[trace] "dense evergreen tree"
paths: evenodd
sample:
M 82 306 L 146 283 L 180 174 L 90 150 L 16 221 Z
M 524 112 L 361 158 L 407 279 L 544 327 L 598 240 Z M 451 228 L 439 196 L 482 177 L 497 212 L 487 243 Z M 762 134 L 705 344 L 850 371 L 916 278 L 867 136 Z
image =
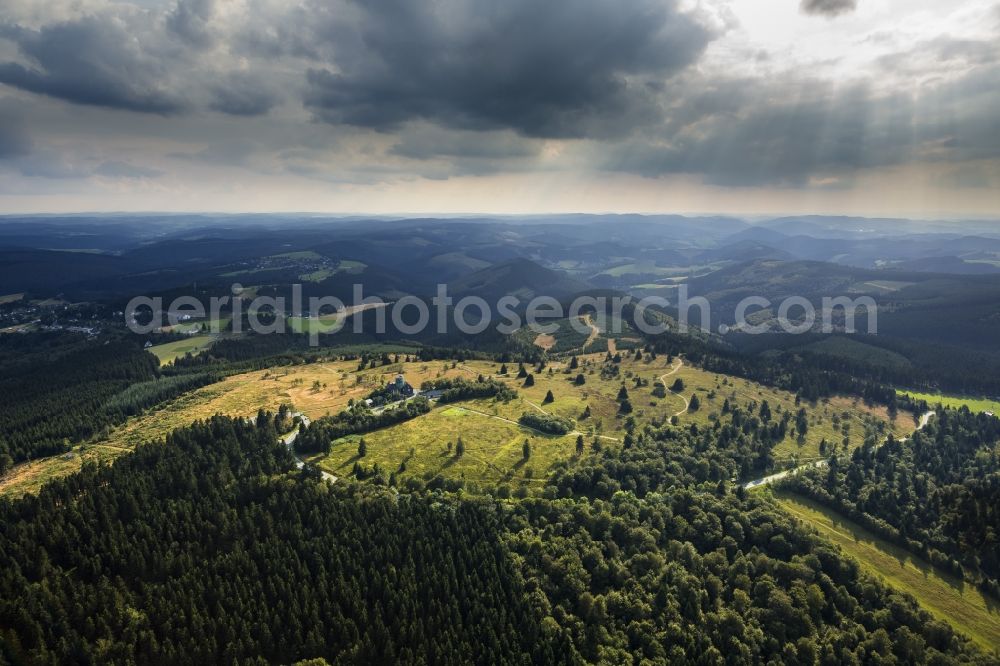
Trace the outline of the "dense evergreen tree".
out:
M 0 433 L 0 459 L 4 456 L 15 462 L 51 455 L 65 451 L 68 445 L 86 438 L 146 408 L 217 379 L 214 375 L 204 374 L 182 378 L 158 379 L 159 362 L 137 343 L 118 341 L 82 341 L 76 336 L 42 334 L 38 335 L 0 335 Z
M 414 497 L 398 501 L 330 487 L 294 470 L 293 460 L 271 427 L 217 418 L 174 433 L 165 444 L 146 445 L 111 468 L 88 466 L 79 474 L 46 487 L 39 496 L 0 504 L 0 654 L 19 663 L 291 663 L 300 659 L 322 657 L 333 663 L 543 663 L 563 661 L 563 654 L 543 632 L 504 544 L 495 508 L 464 501 L 448 508 Z
M 868 443 L 846 458 L 833 459 L 828 469 L 813 470 L 788 481 L 789 487 L 845 514 L 898 544 L 982 586 L 993 595 L 1000 597 L 1000 448 L 1000 419 L 962 410 L 943 410 L 907 442 L 890 440 L 881 447 Z
M 584 436 L 576 436 L 576 459 L 561 463 L 544 485 L 501 483 L 490 496 L 460 493 L 464 479 L 403 477 L 405 462 L 393 473 L 356 462 L 356 477 L 330 486 L 311 465 L 300 470 L 277 434 L 293 427 L 288 409 L 248 421 L 217 418 L 176 432 L 163 444 L 145 445 L 110 468 L 91 466 L 20 501 L 0 500 L 0 663 L 284 663 L 321 657 L 331 663 L 673 664 L 678 663 L 992 663 L 944 625 L 928 617 L 911 600 L 884 587 L 763 499 L 729 482 L 771 467 L 773 445 L 809 427 L 806 414 L 725 403 L 730 420 L 681 429 L 625 422 L 626 441 L 605 451 L 598 434 L 592 439 L 593 456 L 583 457 Z M 963 412 L 948 412 L 908 443 L 868 444 L 851 457 L 791 479 L 793 486 L 995 592 L 998 572 L 997 449 L 1000 421 Z M 71 406 L 78 416 L 87 404 L 108 423 L 214 378 L 227 362 L 181 362 L 166 378 L 134 348 L 76 386 L 109 385 Z M 879 384 L 813 368 L 770 368 L 691 346 L 683 351 L 709 368 L 731 366 L 796 390 L 804 400 L 845 387 L 897 409 L 902 404 Z M 303 452 L 326 451 L 334 440 L 411 419 L 431 409 L 421 398 L 378 414 L 363 404 L 300 429 L 295 448 Z M 503 383 L 481 377 L 478 381 L 449 380 L 433 385 L 454 400 L 505 396 Z M 533 412 L 522 415 L 525 425 L 558 435 L 573 431 L 572 421 Z M 395 361 L 381 353 L 357 358 L 366 367 Z M 37 392 L 18 408 L 24 413 L 47 398 Z M 0 377 L 0 386 L 20 386 L 17 372 Z M 618 367 L 609 363 L 600 372 L 619 380 Z M 454 456 L 462 457 L 467 445 L 458 437 Z M 532 445 L 525 439 L 521 457 L 530 459 Z M 621 410 L 632 406 L 622 385 Z
M 757 444 L 748 433 L 767 431 L 756 415 L 739 412 L 733 416 L 754 427 L 682 430 L 646 428 L 628 449 L 603 451 L 595 438 L 595 455 L 559 468 L 541 495 L 513 501 L 388 492 L 375 485 L 320 482 L 308 468 L 299 472 L 267 414 L 252 423 L 218 417 L 172 434 L 166 444 L 145 445 L 110 468 L 88 465 L 81 473 L 49 485 L 36 497 L 0 502 L 0 655 L 29 663 L 285 663 L 322 657 L 331 663 L 670 664 L 711 660 L 720 663 L 991 663 L 947 627 L 919 610 L 912 599 L 893 593 L 760 497 L 726 490 L 728 481 Z
M 570 420 L 560 416 L 536 412 L 524 412 L 518 420 L 522 425 L 545 433 L 561 435 L 569 433 L 573 430 L 573 424 Z
M 517 391 L 500 381 L 480 377 L 476 382 L 460 379 L 441 379 L 424 382 L 421 387 L 421 391 L 440 391 L 441 393 L 437 400 L 440 404 L 445 404 L 467 400 L 487 398 L 493 398 L 505 402 L 509 401 L 517 397 Z
M 332 442 L 348 435 L 365 433 L 409 420 L 430 411 L 431 407 L 426 398 L 419 396 L 396 407 L 377 412 L 370 409 L 362 402 L 355 403 L 352 407 L 336 415 L 321 418 L 315 421 L 301 434 L 295 440 L 295 450 L 301 453 L 329 452 Z

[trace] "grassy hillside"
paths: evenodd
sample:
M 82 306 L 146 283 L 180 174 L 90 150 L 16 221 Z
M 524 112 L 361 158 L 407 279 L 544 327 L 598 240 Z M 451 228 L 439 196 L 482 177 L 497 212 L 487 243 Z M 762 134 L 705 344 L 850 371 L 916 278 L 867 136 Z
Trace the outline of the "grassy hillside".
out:
M 1000 602 L 986 598 L 974 587 L 949 574 L 938 569 L 872 534 L 860 526 L 809 500 L 790 494 L 776 494 L 778 505 L 807 525 L 813 528 L 859 562 L 864 569 L 893 587 L 916 598 L 921 606 L 937 618 L 946 622 L 988 651 L 1000 649 Z
M 935 393 L 926 393 L 910 391 L 900 391 L 900 395 L 907 395 L 918 400 L 925 400 L 929 405 L 941 404 L 946 407 L 958 409 L 964 405 L 974 412 L 991 412 L 995 414 L 1000 414 L 1000 400 L 981 397 L 977 398 Z
M 216 339 L 216 336 L 207 334 L 199 334 L 183 339 L 151 347 L 148 351 L 154 354 L 160 361 L 160 365 L 166 365 L 172 362 L 177 358 L 182 357 L 189 353 L 193 355 L 198 353 L 211 346 Z
M 637 426 L 670 424 L 671 417 L 677 416 L 677 427 L 711 427 L 716 420 L 730 418 L 720 412 L 724 401 L 746 407 L 767 400 L 776 419 L 805 407 L 811 427 L 802 442 L 790 435 L 774 449 L 779 466 L 818 456 L 822 439 L 842 445 L 846 424 L 850 448 L 862 444 L 866 432 L 887 432 L 890 427 L 885 411 L 842 396 L 796 407 L 795 395 L 747 381 L 704 371 L 675 360 L 669 365 L 666 358 L 638 360 L 626 352 L 621 364 L 606 364 L 603 352 L 579 357 L 579 369 L 569 370 L 570 359 L 552 363 L 541 372 L 529 366 L 536 384 L 529 388 L 516 378 L 517 364 L 508 364 L 509 374 L 500 378 L 518 391 L 520 397 L 507 404 L 481 400 L 440 407 L 413 421 L 367 435 L 366 467 L 376 463 L 388 474 L 406 463 L 398 478 L 440 475 L 492 483 L 514 478 L 519 482 L 542 478 L 558 463 L 575 461 L 577 433 L 585 437 L 584 457 L 591 454 L 595 439 L 603 448 L 618 447 L 624 437 L 626 417 L 620 413 L 616 397 L 623 383 L 627 388 Z M 351 399 L 360 399 L 401 372 L 414 387 L 435 378 L 498 376 L 499 364 L 485 361 L 456 362 L 446 361 L 400 363 L 359 370 L 356 360 L 279 367 L 234 376 L 184 395 L 159 410 L 136 417 L 91 444 L 76 448 L 76 458 L 52 458 L 21 467 L 0 480 L 0 494 L 20 494 L 36 489 L 45 479 L 74 472 L 85 458 L 101 455 L 108 460 L 141 442 L 157 440 L 175 428 L 218 414 L 252 416 L 260 408 L 275 410 L 284 403 L 314 419 L 343 410 Z M 560 437 L 544 435 L 516 424 L 525 412 L 545 412 L 574 420 L 576 434 Z M 328 458 L 316 462 L 339 477 L 354 466 L 358 437 L 337 441 Z M 669 387 L 678 378 L 684 382 L 684 391 L 658 398 L 652 394 L 658 377 Z M 467 450 L 462 461 L 446 455 L 448 442 L 455 443 L 460 435 Z M 912 418 L 903 414 L 892 427 L 899 436 L 913 429 Z M 697 393 L 702 407 L 694 412 L 686 411 L 686 403 Z M 529 461 L 522 461 L 522 445 L 527 438 L 532 452 Z M 585 384 L 576 385 L 577 374 L 583 374 Z M 544 403 L 550 390 L 555 400 Z M 589 406 L 590 417 L 581 417 Z
M 571 459 L 575 454 L 575 435 L 553 436 L 537 432 L 504 418 L 489 415 L 490 404 L 485 401 L 474 401 L 466 404 L 441 406 L 424 416 L 391 428 L 364 435 L 368 454 L 363 458 L 358 458 L 358 446 L 362 436 L 351 436 L 337 441 L 329 456 L 320 457 L 316 461 L 322 469 L 341 477 L 350 473 L 356 461 L 368 467 L 376 464 L 386 473 L 396 473 L 399 478 L 413 477 L 430 479 L 439 474 L 445 477 L 490 484 L 505 480 L 520 483 L 538 483 L 543 481 L 548 470 L 558 461 Z M 529 441 L 531 455 L 526 461 L 523 457 L 523 443 Z M 455 453 L 459 436 L 463 440 L 464 452 L 460 457 Z
M 779 465 L 820 456 L 820 441 L 843 445 L 845 426 L 851 449 L 863 443 L 866 432 L 880 437 L 891 431 L 901 437 L 913 429 L 912 417 L 902 414 L 892 426 L 884 409 L 867 406 L 857 400 L 837 397 L 811 405 L 796 405 L 794 395 L 744 380 L 709 373 L 676 360 L 668 366 L 665 358 L 637 361 L 629 355 L 621 364 L 604 365 L 604 354 L 580 356 L 578 370 L 568 370 L 569 360 L 550 363 L 540 374 L 530 367 L 535 385 L 528 387 L 516 377 L 517 365 L 508 365 L 509 375 L 498 377 L 516 389 L 520 396 L 507 404 L 484 400 L 438 408 L 415 420 L 364 436 L 367 452 L 364 463 L 367 467 L 377 464 L 384 473 L 397 472 L 397 478 L 434 476 L 485 481 L 515 480 L 526 481 L 547 474 L 555 463 L 576 461 L 575 441 L 578 434 L 585 438 L 584 456 L 589 455 L 595 438 L 602 448 L 619 447 L 625 434 L 626 416 L 619 413 L 617 393 L 625 383 L 637 425 L 665 425 L 676 415 L 677 427 L 711 427 L 717 420 L 731 418 L 720 413 L 723 402 L 746 407 L 767 400 L 776 418 L 804 407 L 811 427 L 802 441 L 791 435 L 776 446 L 775 457 Z M 516 424 L 525 412 L 544 412 L 575 421 L 575 433 L 561 437 L 547 436 Z M 329 456 L 315 460 L 323 468 L 339 476 L 351 470 L 357 458 L 359 436 L 352 436 L 336 441 Z M 470 379 L 481 375 L 497 377 L 499 364 L 478 361 L 457 365 Z M 668 387 L 677 379 L 684 381 L 685 390 L 658 398 L 653 395 L 654 384 L 661 376 Z M 461 436 L 467 453 L 462 461 L 448 452 L 447 443 L 454 445 Z M 693 413 L 686 408 L 693 394 L 698 394 L 702 407 Z M 529 461 L 521 461 L 521 447 L 527 438 L 532 453 Z M 617 377 L 606 374 L 610 367 L 618 367 Z M 584 375 L 584 385 L 576 385 L 577 374 Z M 545 404 L 545 397 L 551 391 L 554 401 Z M 411 363 L 402 369 L 409 378 Z M 581 417 L 589 407 L 590 417 Z M 635 387 L 637 377 L 644 386 Z

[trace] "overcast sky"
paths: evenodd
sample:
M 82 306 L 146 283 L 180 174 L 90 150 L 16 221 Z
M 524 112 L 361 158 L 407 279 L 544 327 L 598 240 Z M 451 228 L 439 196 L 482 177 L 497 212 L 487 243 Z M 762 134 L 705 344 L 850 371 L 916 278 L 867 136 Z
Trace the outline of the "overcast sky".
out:
M 4 0 L 0 5 L 0 213 L 121 210 L 290 211 L 397 213 L 637 212 L 838 213 L 929 217 L 1000 216 L 1000 3 L 996 0 L 476 0 L 132 0 Z

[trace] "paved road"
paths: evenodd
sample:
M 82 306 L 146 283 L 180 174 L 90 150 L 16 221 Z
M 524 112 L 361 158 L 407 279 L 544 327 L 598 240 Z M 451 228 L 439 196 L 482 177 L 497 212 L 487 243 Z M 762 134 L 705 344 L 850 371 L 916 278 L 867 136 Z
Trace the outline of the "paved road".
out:
M 292 453 L 295 458 L 297 468 L 301 469 L 305 466 L 305 462 L 295 453 L 294 446 L 294 442 L 299 433 L 298 427 L 281 439 Z M 325 471 L 320 470 L 323 479 L 328 480 L 335 483 L 339 478 Z M 299 416 L 302 422 L 307 426 L 310 424 L 310 419 L 306 416 L 300 413 L 296 413 L 292 416 Z
M 785 478 L 791 475 L 807 469 L 827 467 L 828 461 L 825 459 L 808 463 L 789 470 L 787 470 L 745 483 L 743 487 L 748 490 L 759 487 L 769 485 Z M 935 411 L 928 411 L 921 416 L 915 432 L 919 431 L 926 427 L 930 420 L 935 415 Z M 909 441 L 913 435 L 899 440 L 901 442 Z M 881 446 L 887 439 L 887 438 L 878 445 Z

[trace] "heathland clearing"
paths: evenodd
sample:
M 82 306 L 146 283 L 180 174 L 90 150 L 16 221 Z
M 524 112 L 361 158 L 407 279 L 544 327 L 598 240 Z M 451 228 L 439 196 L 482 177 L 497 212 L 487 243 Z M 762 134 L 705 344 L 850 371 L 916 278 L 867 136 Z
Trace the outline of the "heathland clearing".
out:
M 102 459 L 111 459 L 141 443 L 159 440 L 174 429 L 214 415 L 253 416 L 259 408 L 273 411 L 285 403 L 313 420 L 337 413 L 401 373 L 414 388 L 431 379 L 494 377 L 518 390 L 518 397 L 511 401 L 476 400 L 438 407 L 415 420 L 365 435 L 368 451 L 366 466 L 376 462 L 389 474 L 407 462 L 398 476 L 440 474 L 448 478 L 500 482 L 510 478 L 542 480 L 558 462 L 575 460 L 577 435 L 585 437 L 585 455 L 591 455 L 595 441 L 600 448 L 620 448 L 629 416 L 640 430 L 647 424 L 667 428 L 675 414 L 678 427 L 711 427 L 716 420 L 730 418 L 721 408 L 727 398 L 731 406 L 756 409 L 767 399 L 775 419 L 805 408 L 810 427 L 802 440 L 790 435 L 774 448 L 778 465 L 820 456 L 820 441 L 835 442 L 842 448 L 846 428 L 849 448 L 861 445 L 866 431 L 887 432 L 890 427 L 884 409 L 867 406 L 862 401 L 839 397 L 799 406 L 793 394 L 738 378 L 715 374 L 665 357 L 637 359 L 626 351 L 620 363 L 607 362 L 605 354 L 580 355 L 576 369 L 570 369 L 570 359 L 554 360 L 541 369 L 526 365 L 535 383 L 530 387 L 518 376 L 518 363 L 507 363 L 507 375 L 498 375 L 501 363 L 489 361 L 408 361 L 400 354 L 397 362 L 360 369 L 358 360 L 328 361 L 276 367 L 235 375 L 183 395 L 158 408 L 131 419 L 95 442 L 73 449 L 78 456 L 95 455 L 88 447 L 103 446 Z M 80 460 L 55 457 L 17 467 L 0 486 L 0 494 L 36 488 L 45 479 L 78 470 Z M 576 430 L 571 435 L 553 437 L 516 424 L 525 412 L 543 412 L 571 420 Z M 315 462 L 338 476 L 344 476 L 343 466 L 357 454 L 356 437 L 335 442 L 329 458 Z M 467 450 L 466 459 L 451 461 L 442 455 L 449 441 L 456 443 L 460 435 Z M 678 378 L 685 385 L 681 391 L 658 398 L 652 393 L 660 376 L 669 389 Z M 901 437 L 912 430 L 910 415 L 901 415 L 892 430 Z M 634 411 L 623 414 L 617 396 L 624 385 Z M 698 395 L 702 407 L 694 412 L 683 409 L 691 395 Z M 527 438 L 532 456 L 524 462 L 521 448 Z

